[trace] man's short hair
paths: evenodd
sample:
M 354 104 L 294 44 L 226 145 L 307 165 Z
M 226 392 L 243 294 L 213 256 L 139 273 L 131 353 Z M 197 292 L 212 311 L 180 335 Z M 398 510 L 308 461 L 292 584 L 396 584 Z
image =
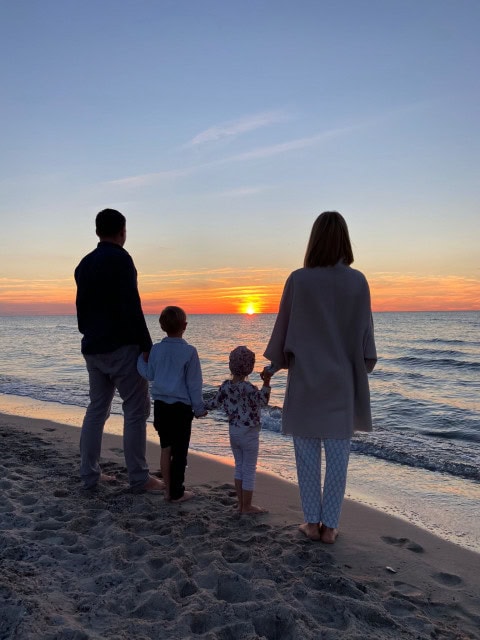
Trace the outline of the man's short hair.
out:
M 109 238 L 114 237 L 124 229 L 126 225 L 126 219 L 123 214 L 116 210 L 107 208 L 101 211 L 97 214 L 95 222 L 96 224 L 96 233 L 99 238 Z
M 175 306 L 167 306 L 161 313 L 159 320 L 162 330 L 168 333 L 176 333 L 184 328 L 184 324 L 186 323 L 186 314 L 182 308 Z

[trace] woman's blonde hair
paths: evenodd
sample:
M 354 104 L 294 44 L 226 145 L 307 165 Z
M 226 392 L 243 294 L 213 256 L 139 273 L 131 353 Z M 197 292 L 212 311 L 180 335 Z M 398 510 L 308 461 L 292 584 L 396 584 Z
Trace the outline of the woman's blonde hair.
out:
M 340 260 L 348 265 L 352 264 L 354 260 L 348 229 L 346 222 L 342 215 L 335 211 L 327 211 L 320 214 L 315 221 L 312 228 L 306 251 L 304 262 L 304 266 L 309 268 L 316 267 L 335 266 Z

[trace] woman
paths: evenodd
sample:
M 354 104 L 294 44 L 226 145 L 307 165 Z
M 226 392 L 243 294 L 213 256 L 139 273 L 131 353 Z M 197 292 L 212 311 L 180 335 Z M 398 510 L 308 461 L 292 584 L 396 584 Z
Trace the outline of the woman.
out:
M 305 522 L 299 529 L 309 538 L 333 545 L 338 534 L 338 526 L 345 490 L 351 438 L 354 431 L 372 431 L 369 388 L 367 374 L 373 370 L 377 361 L 368 283 L 362 273 L 350 267 L 354 259 L 346 221 L 338 212 L 321 213 L 313 225 L 305 256 L 304 267 L 293 272 L 286 281 L 278 314 L 270 340 L 264 355 L 273 363 L 264 373 L 286 368 L 288 373 L 282 421 L 282 432 L 293 436 L 299 487 Z M 322 497 L 320 467 L 322 440 L 325 452 L 326 470 Z

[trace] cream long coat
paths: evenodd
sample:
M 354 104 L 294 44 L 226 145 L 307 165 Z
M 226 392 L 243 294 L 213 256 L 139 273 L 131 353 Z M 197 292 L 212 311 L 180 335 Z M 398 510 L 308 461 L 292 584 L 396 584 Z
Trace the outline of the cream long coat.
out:
M 288 376 L 283 410 L 282 433 L 295 436 L 342 439 L 350 438 L 355 430 L 370 431 L 372 427 L 369 387 L 367 373 L 373 370 L 377 359 L 375 345 L 368 282 L 362 273 L 342 263 L 332 267 L 303 268 L 293 272 L 286 282 L 273 332 L 264 355 L 278 368 L 288 368 Z

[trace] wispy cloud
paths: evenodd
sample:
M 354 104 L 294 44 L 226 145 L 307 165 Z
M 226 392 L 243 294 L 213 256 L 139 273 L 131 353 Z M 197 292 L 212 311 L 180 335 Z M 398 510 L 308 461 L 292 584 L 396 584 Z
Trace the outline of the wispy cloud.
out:
M 199 164 L 177 170 L 168 170 L 122 178 L 110 181 L 106 184 L 131 188 L 149 185 L 163 180 L 187 176 L 204 169 L 223 165 L 279 155 L 287 153 L 296 150 L 314 146 L 330 138 L 344 135 L 358 127 L 345 127 L 330 130 L 308 137 L 293 140 L 283 143 L 256 148 L 249 151 L 204 163 Z
M 136 187 L 154 183 L 163 179 L 181 177 L 192 174 L 201 170 L 227 164 L 277 156 L 299 150 L 320 145 L 330 139 L 337 138 L 359 131 L 377 126 L 390 119 L 397 117 L 410 110 L 419 108 L 423 105 L 414 104 L 383 113 L 340 127 L 332 128 L 309 136 L 271 145 L 255 148 L 248 151 L 203 163 L 176 170 L 161 171 L 137 176 L 122 178 L 109 183 L 117 186 Z M 194 140 L 201 136 L 206 135 L 207 131 L 197 135 Z M 231 123 L 231 130 L 234 131 L 234 123 Z M 213 132 L 216 128 L 212 127 L 209 131 Z M 253 116 L 252 115 L 251 125 L 253 129 Z M 245 119 L 245 127 L 248 119 Z M 243 121 L 239 120 L 237 124 Z
M 252 131 L 257 129 L 289 120 L 292 117 L 282 110 L 274 110 L 245 116 L 239 119 L 215 125 L 199 133 L 184 146 L 188 147 L 195 146 L 228 138 Z
M 193 171 L 199 169 L 196 167 L 190 167 L 192 168 L 187 168 L 175 170 L 168 170 L 133 176 L 107 181 L 106 184 L 111 185 L 129 187 L 133 188 L 148 185 L 163 179 L 171 179 L 179 177 L 184 177 Z
M 279 155 L 300 149 L 311 147 L 320 144 L 328 139 L 344 135 L 354 130 L 359 127 L 354 126 L 333 129 L 308 137 L 301 138 L 282 143 L 258 148 L 232 156 L 227 160 L 230 162 L 243 161 L 252 159 L 268 157 Z
M 265 191 L 270 188 L 265 186 L 250 187 L 246 186 L 247 187 L 242 187 L 225 190 L 214 194 L 219 197 L 226 197 L 230 198 L 241 197 L 246 197 L 251 195 L 255 195 Z

